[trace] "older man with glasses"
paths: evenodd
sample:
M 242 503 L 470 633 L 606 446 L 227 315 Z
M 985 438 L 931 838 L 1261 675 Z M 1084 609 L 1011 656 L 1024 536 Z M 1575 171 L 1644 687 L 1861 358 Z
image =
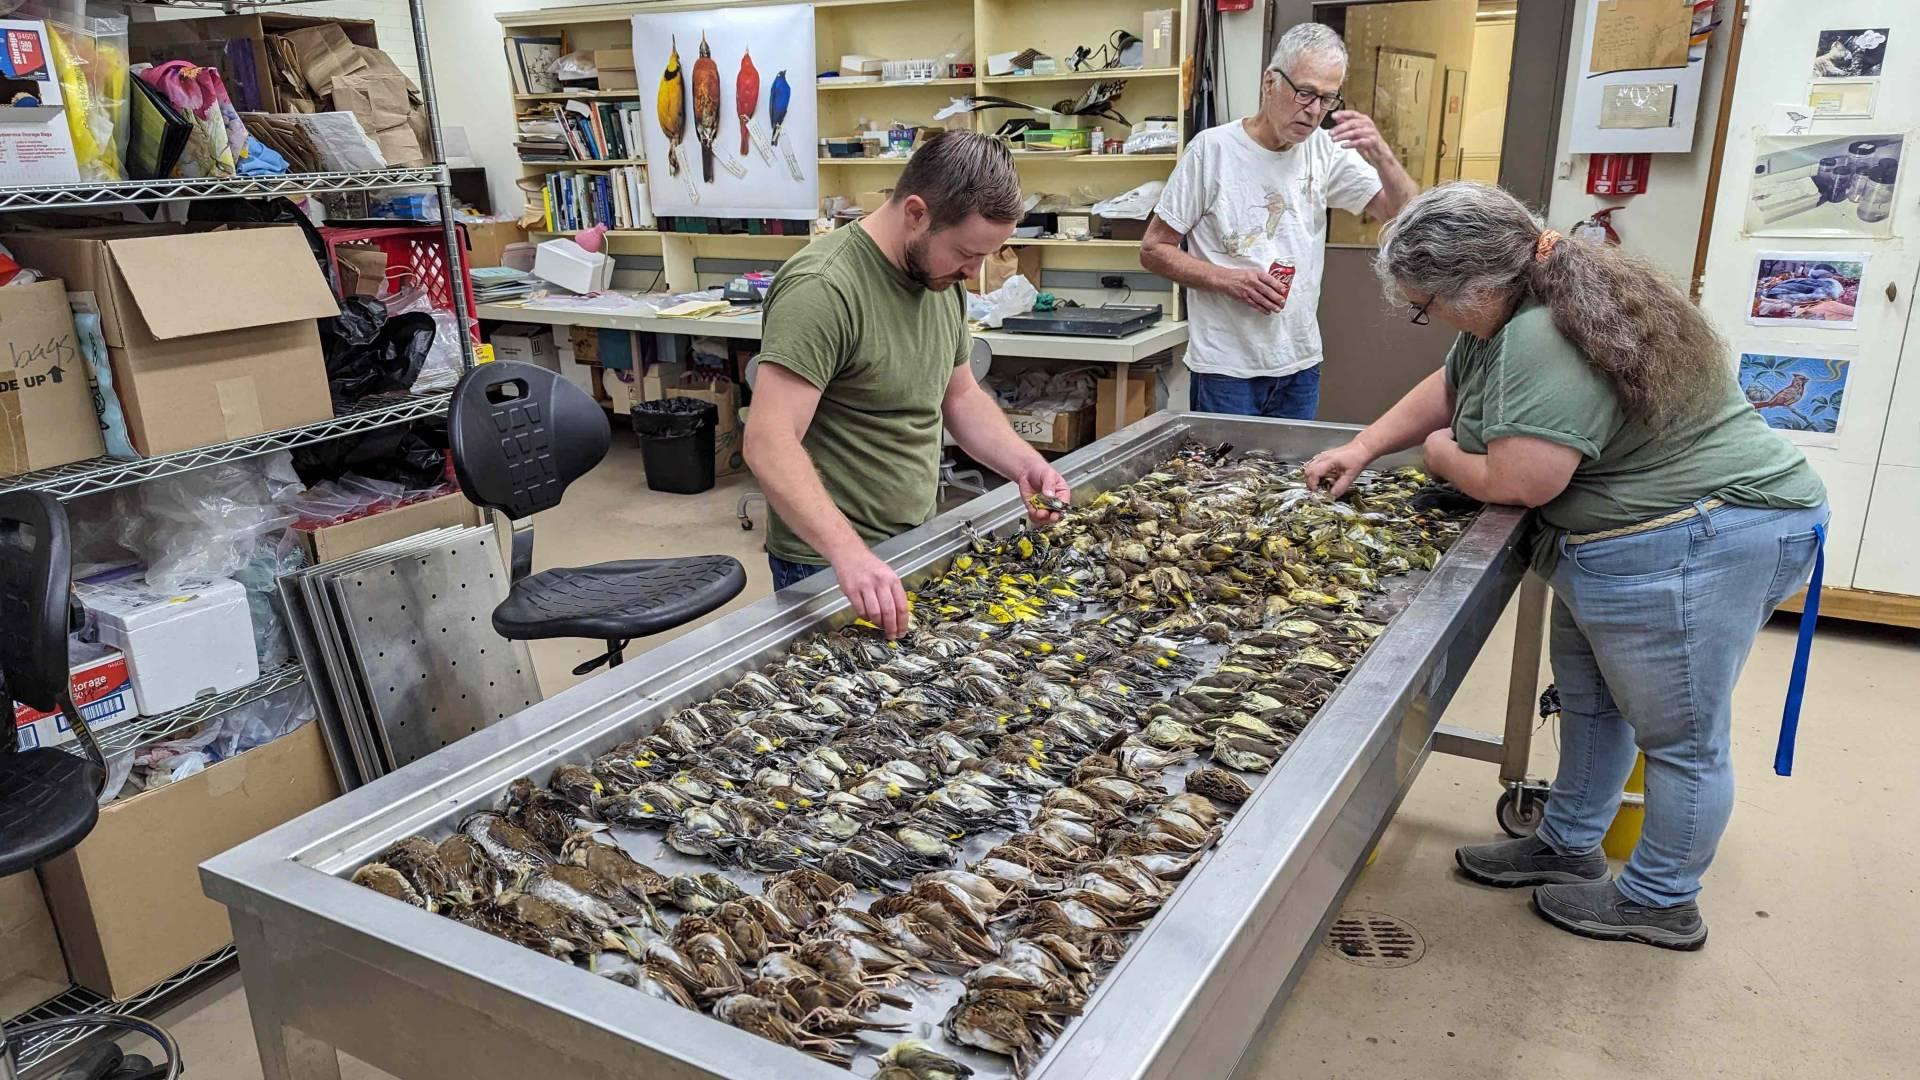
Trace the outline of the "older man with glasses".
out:
M 1318 407 L 1321 342 L 1317 319 L 1329 206 L 1383 221 L 1396 214 L 1419 190 L 1366 115 L 1346 109 L 1339 91 L 1348 67 L 1346 46 L 1331 27 L 1307 22 L 1285 32 L 1262 79 L 1260 107 L 1254 115 L 1196 135 L 1173 172 L 1146 233 L 1140 260 L 1145 268 L 1188 287 L 1190 406 L 1196 411 L 1313 420 Z

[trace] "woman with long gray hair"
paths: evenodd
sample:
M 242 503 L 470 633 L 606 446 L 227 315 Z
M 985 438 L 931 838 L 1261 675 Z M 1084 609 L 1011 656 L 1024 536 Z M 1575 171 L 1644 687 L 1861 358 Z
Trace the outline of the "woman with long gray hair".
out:
M 1534 886 L 1534 910 L 1557 926 L 1587 936 L 1693 950 L 1708 934 L 1695 897 L 1733 808 L 1730 696 L 1762 623 L 1808 576 L 1827 516 L 1824 486 L 1797 449 L 1771 430 L 1737 390 L 1719 336 L 1687 298 L 1643 262 L 1612 247 L 1558 236 L 1501 188 L 1462 181 L 1432 189 L 1412 201 L 1382 234 L 1375 268 L 1390 297 L 1408 304 L 1414 323 L 1438 320 L 1461 331 L 1441 370 L 1425 380 L 1352 441 L 1309 462 L 1308 482 L 1340 493 L 1375 457 L 1423 445 L 1429 470 L 1481 501 L 1537 508 L 1531 563 L 1553 586 L 1550 652 L 1562 704 L 1560 764 L 1541 826 L 1532 837 L 1458 848 L 1457 863 L 1472 880 L 1503 887 Z M 1636 747 L 1646 756 L 1646 814 L 1642 838 L 1615 881 L 1600 845 L 1635 761 Z

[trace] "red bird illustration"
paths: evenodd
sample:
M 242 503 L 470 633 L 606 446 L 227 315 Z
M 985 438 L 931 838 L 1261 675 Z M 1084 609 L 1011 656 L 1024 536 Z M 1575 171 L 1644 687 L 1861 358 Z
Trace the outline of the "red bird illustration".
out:
M 716 62 L 712 59 L 710 47 L 703 33 L 698 58 L 693 66 L 691 86 L 695 129 L 702 148 L 703 179 L 710 184 L 714 181 L 714 141 L 718 133 L 720 105 L 720 79 Z
M 1808 380 L 1808 375 L 1796 373 L 1791 378 L 1790 384 L 1777 391 L 1768 399 L 1754 402 L 1754 409 L 1761 410 L 1772 408 L 1790 408 L 1801 400 L 1804 395 Z
M 751 150 L 749 123 L 756 111 L 760 92 L 759 74 L 751 59 L 750 51 L 744 51 L 736 83 L 735 99 L 740 129 L 740 155 L 744 158 Z

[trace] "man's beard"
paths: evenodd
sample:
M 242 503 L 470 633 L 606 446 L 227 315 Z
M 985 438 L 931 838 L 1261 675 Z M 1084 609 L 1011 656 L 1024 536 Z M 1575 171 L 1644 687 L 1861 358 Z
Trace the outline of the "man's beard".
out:
M 908 243 L 905 253 L 905 272 L 908 277 L 922 288 L 931 291 L 943 291 L 958 283 L 958 279 L 933 279 L 926 266 L 925 259 L 928 242 L 927 237 Z

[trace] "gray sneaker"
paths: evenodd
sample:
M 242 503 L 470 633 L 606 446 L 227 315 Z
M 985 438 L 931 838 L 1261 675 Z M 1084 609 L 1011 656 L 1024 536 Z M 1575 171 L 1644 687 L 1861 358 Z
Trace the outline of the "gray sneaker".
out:
M 1543 885 L 1532 893 L 1532 906 L 1543 919 L 1573 933 L 1594 939 L 1635 941 L 1670 949 L 1688 951 L 1702 947 L 1708 932 L 1695 901 L 1668 907 L 1647 907 L 1625 898 L 1611 880 L 1584 884 Z
M 1535 835 L 1521 838 L 1456 848 L 1456 861 L 1461 870 L 1472 880 L 1488 885 L 1505 888 L 1553 884 L 1608 881 L 1609 867 L 1604 853 L 1598 849 L 1580 855 L 1562 855 Z

